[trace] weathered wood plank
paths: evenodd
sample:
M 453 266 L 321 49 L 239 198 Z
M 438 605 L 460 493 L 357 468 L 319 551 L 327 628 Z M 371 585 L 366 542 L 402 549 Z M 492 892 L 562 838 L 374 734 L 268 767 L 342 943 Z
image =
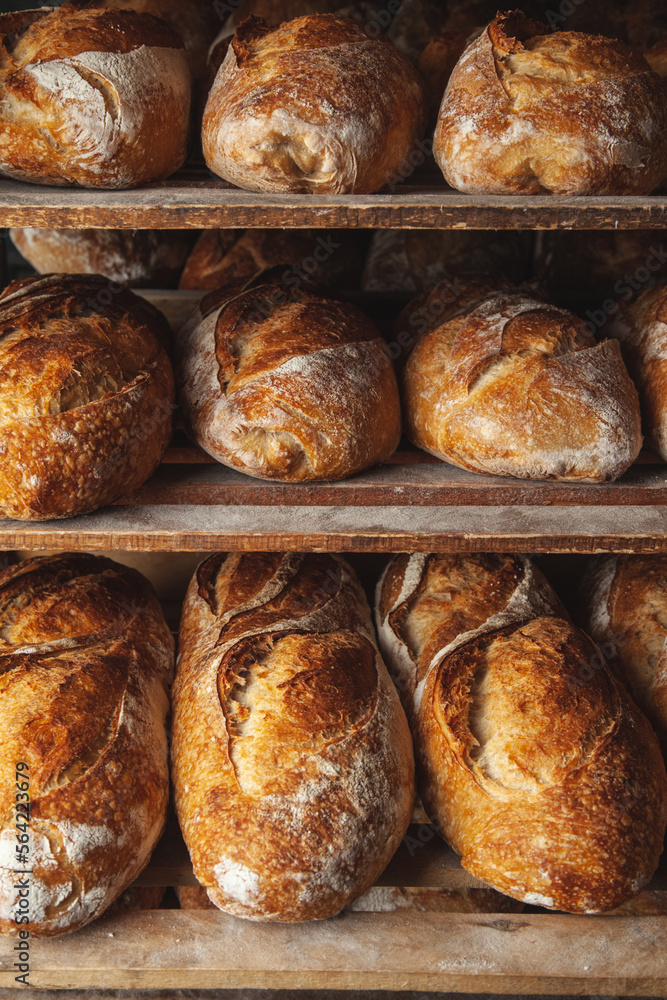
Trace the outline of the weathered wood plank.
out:
M 405 551 L 644 552 L 667 552 L 667 508 L 656 506 L 559 507 L 555 506 L 382 507 L 376 506 L 351 507 L 223 506 L 179 505 L 112 506 L 81 517 L 41 523 L 0 521 L 0 550 L 54 548 L 78 550 L 113 549 L 143 551 L 272 550 L 388 552 Z
M 615 483 L 593 484 L 536 481 L 486 476 L 459 469 L 419 452 L 403 452 L 392 462 L 375 467 L 351 478 L 331 483 L 288 484 L 256 479 L 222 466 L 198 449 L 178 448 L 168 453 L 165 463 L 148 482 L 132 494 L 119 499 L 117 505 L 200 505 L 375 506 L 562 505 L 667 505 L 667 464 L 637 464 Z
M 31 226 L 112 228 L 304 228 L 350 228 L 603 229 L 646 229 L 667 227 L 667 196 L 635 197 L 477 196 L 460 194 L 442 186 L 405 184 L 392 193 L 365 195 L 311 195 L 261 194 L 238 190 L 215 178 L 185 181 L 179 174 L 167 181 L 131 191 L 96 191 L 23 184 L 6 180 L 0 182 L 0 226 Z
M 667 918 L 597 918 L 562 915 L 515 915 L 412 913 L 346 913 L 334 919 L 306 924 L 266 924 L 247 922 L 216 911 L 156 910 L 102 918 L 81 931 L 60 939 L 32 940 L 31 987 L 52 988 L 209 988 L 367 989 L 518 993 L 562 993 L 664 995 L 667 988 Z M 11 940 L 0 942 L 0 987 L 18 987 L 13 978 Z

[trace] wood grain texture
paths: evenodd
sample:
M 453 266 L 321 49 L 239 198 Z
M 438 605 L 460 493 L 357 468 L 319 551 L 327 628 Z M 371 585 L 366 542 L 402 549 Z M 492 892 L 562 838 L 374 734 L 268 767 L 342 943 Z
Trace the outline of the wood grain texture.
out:
M 417 551 L 625 552 L 667 552 L 667 509 L 656 507 L 540 507 L 532 506 L 404 507 L 370 507 L 202 506 L 184 504 L 177 506 L 142 506 L 112 507 L 77 518 L 39 523 L 0 521 L 0 550 L 56 548 L 61 550 L 196 551 L 271 551 L 394 552 Z
M 561 915 L 512 915 L 413 913 L 407 922 L 403 913 L 347 913 L 338 918 L 301 925 L 253 924 L 216 911 L 157 911 L 129 912 L 119 917 L 104 917 L 68 939 L 43 941 L 35 948 L 30 977 L 32 987 L 53 988 L 250 988 L 427 990 L 508 993 L 664 995 L 667 986 L 664 959 L 667 937 L 667 918 L 596 918 Z M 11 946 L 4 939 L 0 944 L 0 987 L 14 987 Z
M 540 481 L 482 475 L 457 468 L 419 452 L 398 452 L 390 461 L 339 482 L 291 483 L 259 480 L 220 465 L 198 449 L 181 447 L 169 450 L 162 466 L 150 480 L 135 492 L 119 499 L 118 505 L 176 505 L 185 503 L 197 505 L 318 506 L 381 506 L 552 505 L 647 506 L 667 504 L 667 464 L 636 464 L 615 483 L 590 484 Z
M 19 226 L 66 228 L 304 228 L 426 228 L 487 229 L 658 229 L 667 227 L 667 197 L 663 195 L 640 197 L 476 196 L 460 194 L 442 186 L 405 184 L 396 187 L 395 192 L 369 195 L 309 195 L 259 194 L 231 188 L 226 182 L 209 179 L 186 179 L 188 175 L 177 174 L 168 181 L 134 190 L 118 192 L 52 188 L 7 181 L 0 182 L 0 222 L 4 227 Z

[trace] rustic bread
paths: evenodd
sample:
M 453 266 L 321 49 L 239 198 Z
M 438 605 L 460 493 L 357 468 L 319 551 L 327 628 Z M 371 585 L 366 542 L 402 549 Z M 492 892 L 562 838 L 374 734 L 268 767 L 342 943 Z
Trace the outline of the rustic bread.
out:
M 660 78 L 651 70 L 645 59 L 622 43 L 602 37 L 567 31 L 551 33 L 548 27 L 529 20 L 519 12 L 499 14 L 466 51 L 453 71 L 441 106 L 434 139 L 434 155 L 448 183 L 458 190 L 475 193 L 638 195 L 651 193 L 663 180 L 667 158 L 667 108 Z
M 666 754 L 667 747 L 667 557 L 662 555 L 610 555 L 594 559 L 582 580 L 580 590 L 581 623 L 601 648 L 609 664 L 626 683 L 634 699 L 653 725 Z
M 180 398 L 185 424 L 198 444 L 220 462 L 255 477 L 292 482 L 346 477 L 390 456 L 400 440 L 400 402 L 394 372 L 375 325 L 354 306 L 317 297 L 295 287 L 259 280 L 236 294 L 223 290 L 208 295 L 178 336 Z
M 167 687 L 173 668 L 173 641 L 151 587 L 141 575 L 107 560 L 83 553 L 23 561 L 0 574 L 0 709 L 2 737 L 0 744 L 0 932 L 14 934 L 22 927 L 14 922 L 18 901 L 16 866 L 16 763 L 28 764 L 30 804 L 29 885 L 30 935 L 54 935 L 79 928 L 101 914 L 125 890 L 145 866 L 164 826 L 169 792 L 165 722 L 168 708 Z
M 430 292 L 439 282 L 465 275 L 475 277 L 486 275 L 518 283 L 527 277 L 530 264 L 530 239 L 528 233 L 477 230 L 463 231 L 447 229 L 425 230 L 375 230 L 367 253 L 361 287 L 366 291 L 383 291 Z
M 597 345 L 583 322 L 573 315 L 524 295 L 500 294 L 432 329 L 418 342 L 403 371 L 406 431 L 415 445 L 458 467 L 484 473 L 529 478 L 595 482 L 613 480 L 626 471 L 638 454 L 642 444 L 638 396 L 622 361 L 618 340 L 609 340 Z
M 175 286 L 188 256 L 192 240 L 189 232 L 177 230 L 54 229 L 42 228 L 15 228 L 8 231 L 13 244 L 38 273 L 98 274 L 129 287 L 167 288 Z
M 90 511 L 136 489 L 153 473 L 170 441 L 174 392 L 173 372 L 161 340 L 169 337 L 169 328 L 159 312 L 134 294 L 98 276 L 51 275 L 14 281 L 0 297 L 0 516 L 28 520 L 46 520 Z
M 131 10 L 110 10 L 67 4 L 55 8 L 0 14 L 0 124 L 3 140 L 0 150 L 0 174 L 20 180 L 59 185 L 75 184 L 95 188 L 125 188 L 163 179 L 179 167 L 185 160 L 190 108 L 190 73 L 181 39 L 163 20 Z
M 558 601 L 538 573 L 519 557 L 457 554 L 400 556 L 391 561 L 378 587 L 377 616 L 381 648 L 406 704 L 415 743 L 419 794 L 434 823 L 462 858 L 462 866 L 494 888 L 521 901 L 574 912 L 607 911 L 636 895 L 651 879 L 660 856 L 667 817 L 667 777 L 657 741 L 648 722 L 609 670 L 592 640 L 559 615 Z
M 98 0 L 98 5 L 108 9 L 121 10 L 132 10 L 153 15 L 163 19 L 176 31 L 183 41 L 193 81 L 198 82 L 206 75 L 206 64 L 209 47 L 213 41 L 220 24 L 215 5 L 208 0 Z
M 667 459 L 667 287 L 663 285 L 644 292 L 633 306 L 624 311 L 620 320 L 614 323 L 614 331 L 620 339 L 623 353 L 638 390 L 644 428 L 649 443 L 663 459 Z
M 225 230 L 215 229 L 203 231 L 187 259 L 180 281 L 180 289 L 211 290 L 224 287 L 240 278 L 250 278 L 263 269 L 283 265 L 284 278 L 294 283 L 311 279 L 323 288 L 358 288 L 363 261 L 359 232 L 340 230 L 329 231 L 299 230 Z
M 407 58 L 383 37 L 369 38 L 359 23 L 327 14 L 301 17 L 271 30 L 261 18 L 247 18 L 238 28 L 213 85 L 204 114 L 202 137 L 205 159 L 212 172 L 248 190 L 332 193 L 364 193 L 379 190 L 395 176 L 423 135 L 425 120 L 423 83 Z
M 382 872 L 408 828 L 414 797 L 412 746 L 406 719 L 376 646 L 369 610 L 362 589 L 348 564 L 338 556 L 270 553 L 214 555 L 200 566 L 187 595 L 181 627 L 179 667 L 173 695 L 172 771 L 177 812 L 196 876 L 218 908 L 251 919 L 301 921 L 332 916 L 364 892 Z

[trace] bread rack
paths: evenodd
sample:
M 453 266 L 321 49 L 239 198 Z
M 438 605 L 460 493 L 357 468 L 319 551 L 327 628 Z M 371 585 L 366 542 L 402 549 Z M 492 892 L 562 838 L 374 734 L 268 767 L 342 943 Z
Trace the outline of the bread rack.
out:
M 210 990 L 227 988 L 428 990 L 485 993 L 667 995 L 667 917 L 590 917 L 543 913 L 505 914 L 450 914 L 403 911 L 345 914 L 330 920 L 302 925 L 254 924 L 214 911 L 161 910 L 108 915 L 73 935 L 34 942 L 30 988 L 70 990 L 77 998 L 92 989 L 132 991 L 154 989 L 166 1000 L 178 989 Z M 152 479 L 132 495 L 88 516 L 44 523 L 0 522 L 0 548 L 196 551 L 213 550 L 394 551 L 667 552 L 667 467 L 647 452 L 617 483 L 597 486 L 512 480 L 465 473 L 415 452 L 401 451 L 388 463 L 341 483 L 292 486 L 251 480 L 211 462 L 198 448 L 177 441 Z M 364 196 L 260 195 L 239 191 L 196 171 L 183 171 L 161 184 L 127 192 L 97 192 L 0 182 L 0 225 L 90 228 L 276 228 L 667 229 L 667 197 L 626 198 L 472 197 L 412 178 L 395 193 Z M 478 885 L 446 847 L 421 827 L 411 831 L 420 848 L 402 848 L 382 878 L 383 885 L 456 887 Z M 141 879 L 144 884 L 189 884 L 194 878 L 177 832 L 171 827 Z M 15 988 L 10 940 L 0 938 L 0 988 Z M 166 309 L 184 310 L 179 293 L 156 293 L 151 299 Z M 652 888 L 667 889 L 667 863 L 663 863 Z

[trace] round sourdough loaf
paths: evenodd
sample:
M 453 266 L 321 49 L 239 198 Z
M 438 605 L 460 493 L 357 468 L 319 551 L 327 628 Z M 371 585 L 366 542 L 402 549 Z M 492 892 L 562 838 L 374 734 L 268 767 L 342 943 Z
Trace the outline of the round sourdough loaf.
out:
M 16 935 L 23 926 L 15 922 L 19 904 L 16 811 L 17 781 L 26 782 L 30 803 L 28 867 L 30 935 L 53 935 L 75 930 L 102 914 L 143 870 L 165 824 L 169 787 L 165 722 L 169 705 L 167 689 L 173 670 L 174 642 L 151 587 L 141 575 L 106 559 L 86 554 L 65 554 L 21 562 L 0 575 L 0 932 Z
M 633 306 L 624 311 L 620 319 L 614 322 L 613 330 L 619 336 L 624 356 L 638 389 L 644 429 L 649 443 L 667 461 L 667 287 L 663 285 L 644 292 Z
M 190 73 L 181 38 L 163 21 L 148 14 L 66 4 L 60 7 L 0 15 L 0 173 L 11 178 L 45 184 L 74 184 L 95 188 L 126 188 L 165 178 L 179 167 L 185 160 L 191 97 Z
M 172 367 L 162 344 L 171 334 L 161 313 L 136 295 L 97 276 L 52 275 L 14 281 L 0 297 L 0 516 L 26 520 L 47 520 L 91 511 L 137 488 L 151 475 L 161 459 L 171 435 L 174 388 Z
M 641 55 L 613 39 L 573 32 L 555 32 L 517 12 L 499 14 L 463 54 L 451 76 L 441 107 L 434 139 L 434 155 L 448 183 L 462 192 L 483 193 L 638 195 L 651 193 L 664 179 L 667 160 L 667 109 L 662 82 Z
M 597 344 L 583 322 L 572 314 L 523 295 L 500 294 L 458 314 L 430 331 L 416 345 L 403 372 L 406 430 L 413 443 L 443 460 L 472 471 L 523 478 L 596 482 L 616 479 L 638 456 L 642 444 L 638 395 L 623 363 L 618 341 L 610 340 Z
M 558 601 L 539 572 L 521 557 L 500 555 L 419 555 L 392 559 L 377 589 L 377 619 L 381 649 L 402 695 L 414 735 L 419 794 L 430 817 L 462 859 L 462 866 L 497 890 L 527 903 L 574 912 L 608 911 L 636 895 L 652 879 L 661 853 L 667 817 L 667 776 L 654 731 L 621 684 L 616 681 L 592 640 L 568 621 Z
M 279 282 L 266 281 L 261 277 L 241 291 L 220 290 L 204 298 L 191 320 L 179 333 L 177 344 L 180 397 L 184 419 L 195 441 L 218 461 L 254 477 L 292 482 L 341 479 L 389 457 L 399 444 L 401 423 L 399 394 L 393 367 L 375 325 L 359 309 L 349 304 L 323 299 Z
M 39 273 L 98 274 L 129 287 L 164 288 L 176 285 L 193 241 L 189 232 L 177 230 L 54 229 L 42 228 L 16 228 L 10 230 L 10 238 L 18 250 Z
M 361 23 L 327 14 L 301 17 L 272 29 L 263 20 L 250 16 L 239 25 L 211 90 L 204 115 L 202 138 L 206 163 L 212 171 L 236 185 L 250 190 L 330 193 L 373 192 L 412 169 L 410 154 L 421 155 L 417 144 L 426 128 L 423 83 L 405 55 L 383 37 L 369 38 Z
M 581 582 L 580 601 L 582 624 L 600 646 L 609 664 L 626 683 L 636 702 L 650 720 L 659 738 L 663 751 L 667 754 L 667 557 L 660 555 L 611 555 L 593 559 Z
M 368 607 L 359 583 L 349 565 L 337 555 L 258 553 L 213 556 L 200 565 L 186 597 L 181 625 L 179 665 L 173 692 L 172 772 L 177 812 L 196 876 L 218 908 L 249 919 L 293 922 L 326 918 L 339 912 L 373 883 L 386 866 L 407 831 L 414 800 L 414 765 L 408 723 L 378 650 Z

